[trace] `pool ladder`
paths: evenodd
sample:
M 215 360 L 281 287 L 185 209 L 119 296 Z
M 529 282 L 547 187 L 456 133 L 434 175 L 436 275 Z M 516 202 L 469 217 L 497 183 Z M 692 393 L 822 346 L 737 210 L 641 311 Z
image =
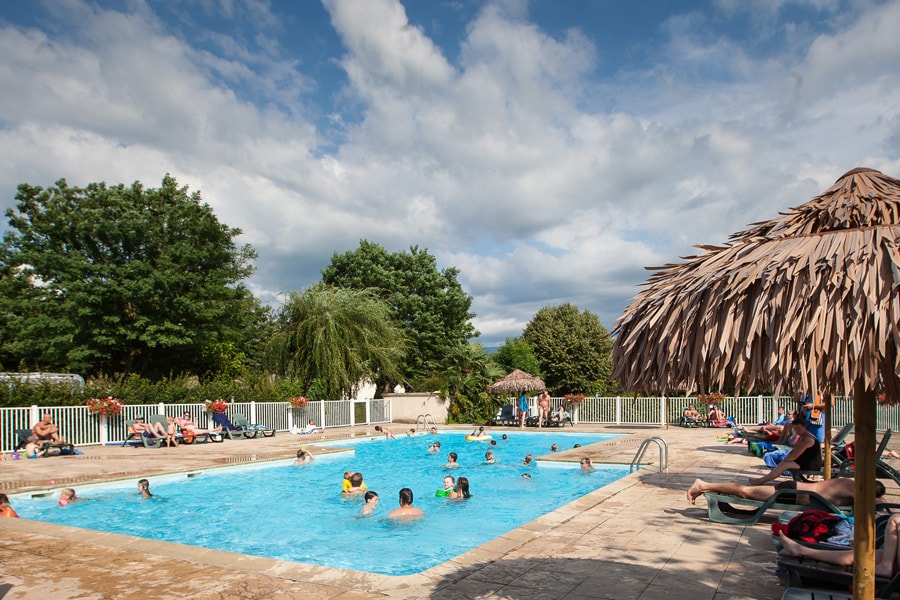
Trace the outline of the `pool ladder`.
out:
M 421 419 L 423 431 L 428 431 L 428 420 L 431 419 L 431 426 L 436 428 L 436 423 L 432 415 L 430 414 L 421 414 L 417 416 L 416 421 L 416 430 L 418 431 L 419 424 Z
M 642 442 L 631 463 L 629 473 L 633 472 L 635 468 L 640 462 L 651 443 L 655 443 L 659 450 L 659 473 L 668 473 L 668 446 L 666 441 L 660 436 L 653 436 L 646 439 Z

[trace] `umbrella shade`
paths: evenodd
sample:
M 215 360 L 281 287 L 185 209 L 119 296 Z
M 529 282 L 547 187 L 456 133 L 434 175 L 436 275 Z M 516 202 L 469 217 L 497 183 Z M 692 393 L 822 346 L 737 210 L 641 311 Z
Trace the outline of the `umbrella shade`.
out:
M 897 355 L 900 327 L 900 182 L 869 169 L 857 169 L 843 176 L 829 191 L 787 214 L 732 236 L 727 246 L 702 248 L 708 251 L 683 263 L 664 267 L 651 278 L 614 326 L 614 377 L 631 390 L 649 391 L 740 388 L 817 390 L 849 394 L 860 377 L 868 389 L 883 387 L 892 401 L 900 398 Z
M 811 392 L 853 393 L 856 451 L 854 562 L 854 598 L 874 597 L 874 569 L 875 391 L 883 389 L 889 402 L 900 399 L 898 348 L 900 341 L 900 182 L 871 169 L 855 169 L 844 175 L 825 193 L 775 219 L 753 225 L 749 230 L 733 234 L 726 245 L 700 247 L 706 253 L 686 258 L 683 263 L 661 267 L 614 325 L 613 376 L 629 389 L 663 391 L 700 388 L 769 389 L 779 393 L 782 386 Z
M 488 387 L 489 392 L 494 394 L 515 392 L 532 391 L 541 391 L 547 388 L 542 379 L 532 375 L 519 369 L 516 369 L 506 376 Z

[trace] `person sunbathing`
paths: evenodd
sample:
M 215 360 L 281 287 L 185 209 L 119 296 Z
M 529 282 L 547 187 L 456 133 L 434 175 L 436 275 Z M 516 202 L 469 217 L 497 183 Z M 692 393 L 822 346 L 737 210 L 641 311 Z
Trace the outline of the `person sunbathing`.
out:
M 66 440 L 60 436 L 58 427 L 52 423 L 52 415 L 49 413 L 44 413 L 39 421 L 33 426 L 32 431 L 39 441 L 47 441 L 55 443 L 62 443 Z
M 798 492 L 792 500 L 787 495 L 782 497 L 784 502 L 793 502 L 799 504 L 807 504 L 810 498 L 801 492 L 815 492 L 836 506 L 853 506 L 855 491 L 855 483 L 853 478 L 835 478 L 817 482 L 789 481 L 782 482 L 776 485 L 745 485 L 728 482 L 708 482 L 698 478 L 687 491 L 687 499 L 694 505 L 696 498 L 705 493 L 709 492 L 732 495 L 740 498 L 763 501 L 768 500 L 777 490 L 790 489 Z M 884 502 L 885 486 L 879 481 L 875 481 L 875 494 L 877 502 Z
M 694 423 L 698 423 L 701 418 L 699 411 L 697 411 L 692 403 L 689 403 L 687 407 L 683 411 L 682 415 L 685 423 L 687 424 Z
M 132 426 L 133 433 L 140 435 L 148 435 L 157 438 L 167 438 L 167 432 L 160 422 L 146 423 L 144 422 L 144 418 L 139 416 L 135 418 L 135 422 Z
M 223 427 L 220 425 L 213 429 L 201 429 L 196 423 L 192 421 L 190 413 L 185 412 L 181 418 L 177 420 L 179 426 L 183 432 L 189 432 L 195 437 L 204 434 L 211 434 L 220 433 Z
M 875 550 L 875 575 L 879 577 L 890 578 L 900 566 L 900 535 L 897 530 L 900 525 L 900 515 L 895 514 L 890 517 L 885 529 L 883 547 Z M 786 536 L 783 530 L 778 533 L 783 550 L 789 555 L 796 557 L 804 557 L 841 566 L 850 566 L 854 564 L 854 552 L 852 548 L 845 550 L 826 549 L 806 546 Z

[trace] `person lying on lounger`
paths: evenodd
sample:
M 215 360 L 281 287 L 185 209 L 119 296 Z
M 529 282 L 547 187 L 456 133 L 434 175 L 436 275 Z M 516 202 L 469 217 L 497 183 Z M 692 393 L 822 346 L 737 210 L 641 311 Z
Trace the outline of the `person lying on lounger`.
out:
M 196 437 L 203 434 L 212 433 L 210 434 L 220 433 L 222 429 L 221 425 L 220 425 L 213 429 L 201 429 L 196 423 L 192 421 L 190 412 L 185 412 L 181 418 L 176 420 L 183 433 L 187 432 Z
M 897 530 L 900 525 L 900 515 L 894 514 L 890 518 L 885 529 L 884 540 L 882 548 L 875 551 L 875 575 L 881 577 L 890 578 L 900 566 L 900 553 L 897 548 L 900 544 L 900 535 Z M 854 564 L 854 552 L 852 548 L 845 550 L 825 549 L 806 546 L 786 536 L 783 531 L 779 533 L 780 542 L 786 553 L 795 557 L 805 557 L 841 566 L 850 566 Z
M 798 490 L 793 503 L 802 504 L 808 503 L 808 496 L 802 495 L 804 491 L 815 492 L 836 506 L 852 506 L 854 501 L 855 487 L 854 479 L 841 477 L 815 482 L 787 481 L 774 485 L 745 485 L 727 482 L 708 482 L 697 478 L 687 492 L 687 499 L 694 505 L 697 497 L 707 492 L 727 494 L 741 498 L 763 501 L 767 500 L 778 490 L 787 489 Z M 885 486 L 879 481 L 875 482 L 875 494 L 877 502 L 884 502 Z M 784 502 L 792 502 L 789 498 L 782 496 Z
M 158 438 L 167 438 L 167 432 L 160 422 L 144 423 L 144 417 L 140 416 L 135 418 L 135 420 L 132 429 L 136 434 L 142 435 L 146 434 Z

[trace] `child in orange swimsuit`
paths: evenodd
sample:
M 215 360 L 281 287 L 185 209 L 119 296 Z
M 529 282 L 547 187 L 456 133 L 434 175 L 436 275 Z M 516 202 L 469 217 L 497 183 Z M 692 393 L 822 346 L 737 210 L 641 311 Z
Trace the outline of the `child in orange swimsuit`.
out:
M 19 518 L 18 514 L 15 511 L 9 504 L 9 500 L 7 494 L 0 493 L 0 517 L 6 517 Z

